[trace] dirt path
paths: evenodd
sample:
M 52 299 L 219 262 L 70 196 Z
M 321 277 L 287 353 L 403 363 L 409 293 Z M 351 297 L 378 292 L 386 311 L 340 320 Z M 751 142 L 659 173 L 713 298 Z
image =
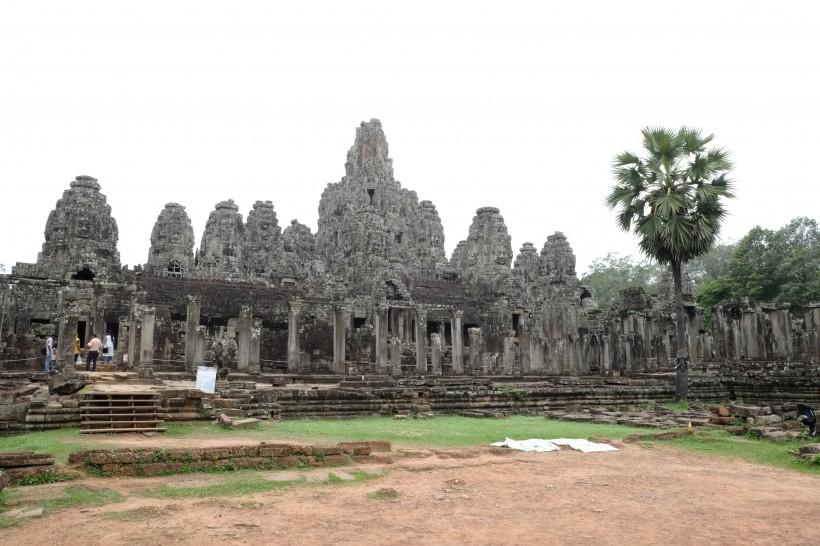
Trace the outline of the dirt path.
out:
M 312 544 L 473 544 L 716 545 L 739 544 L 778 545 L 817 545 L 820 539 L 812 514 L 820 514 L 820 477 L 739 462 L 705 458 L 668 449 L 625 445 L 619 452 L 590 454 L 567 451 L 535 454 L 492 448 L 449 450 L 413 450 L 392 464 L 382 465 L 387 475 L 364 483 L 299 487 L 286 491 L 228 497 L 157 499 L 140 496 L 140 492 L 158 483 L 191 487 L 211 484 L 225 478 L 216 473 L 145 479 L 99 478 L 81 480 L 84 485 L 117 489 L 126 495 L 125 501 L 101 507 L 73 509 L 31 520 L 0 533 L 0 544 L 41 546 L 45 544 L 214 545 L 291 543 Z M 323 469 L 297 472 L 320 481 L 326 479 L 328 470 L 342 474 L 345 469 Z M 395 489 L 396 499 L 375 499 L 367 496 L 381 489 Z M 112 520 L 110 512 L 135 514 L 137 521 Z

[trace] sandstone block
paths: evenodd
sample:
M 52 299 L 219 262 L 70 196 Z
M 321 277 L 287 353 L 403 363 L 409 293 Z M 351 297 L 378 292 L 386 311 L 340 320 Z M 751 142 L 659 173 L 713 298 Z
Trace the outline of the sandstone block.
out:
M 755 406 L 745 406 L 741 405 L 731 404 L 728 408 L 731 414 L 736 416 L 743 417 L 754 417 L 758 415 L 762 415 L 762 408 Z

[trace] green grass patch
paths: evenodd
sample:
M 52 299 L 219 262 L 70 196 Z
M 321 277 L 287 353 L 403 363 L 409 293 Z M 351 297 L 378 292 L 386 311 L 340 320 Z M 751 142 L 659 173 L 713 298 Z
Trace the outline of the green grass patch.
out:
M 163 484 L 141 492 L 146 496 L 156 498 L 198 498 L 218 496 L 228 496 L 247 495 L 264 492 L 290 489 L 299 484 L 306 484 L 304 478 L 291 481 L 272 481 L 260 476 L 257 471 L 247 470 L 242 470 L 218 483 L 201 487 L 182 487 Z
M 0 529 L 16 525 L 25 520 L 10 518 L 5 515 L 10 510 L 24 506 L 33 509 L 42 507 L 47 515 L 48 514 L 68 509 L 89 506 L 101 506 L 121 501 L 123 497 L 119 492 L 105 488 L 94 488 L 81 485 L 72 485 L 55 491 L 55 496 L 47 498 L 33 498 L 28 494 L 14 490 L 3 490 L 0 494 Z
M 220 482 L 200 487 L 190 487 L 161 484 L 153 488 L 142 491 L 140 494 L 148 497 L 173 499 L 178 498 L 199 498 L 221 496 L 240 496 L 272 491 L 284 491 L 299 487 L 322 487 L 330 485 L 337 486 L 348 484 L 362 483 L 377 479 L 382 475 L 356 471 L 348 472 L 356 479 L 348 481 L 343 480 L 330 471 L 327 480 L 323 482 L 308 482 L 303 476 L 296 480 L 284 481 L 268 480 L 257 471 L 251 470 L 241 470 L 224 477 Z
M 69 472 L 62 472 L 57 470 L 37 475 L 21 478 L 10 485 L 15 486 L 26 486 L 53 483 L 57 483 L 74 480 L 80 477 L 80 474 Z
M 767 466 L 783 468 L 814 474 L 820 474 L 820 466 L 808 464 L 790 454 L 787 450 L 795 450 L 808 443 L 814 443 L 814 439 L 794 440 L 787 442 L 775 442 L 746 435 L 736 436 L 717 428 L 698 429 L 690 436 L 659 442 L 644 442 L 645 445 L 659 444 L 678 447 L 690 451 L 706 455 L 734 459 L 738 459 Z
M 103 439 L 89 435 L 81 435 L 78 428 L 65 428 L 45 431 L 40 431 L 0 437 L 0 452 L 30 450 L 40 454 L 53 454 L 57 463 L 64 464 L 68 463 L 68 454 L 74 451 L 112 447 L 117 447 L 106 443 Z
M 515 439 L 604 436 L 615 439 L 646 429 L 613 425 L 566 422 L 530 416 L 511 416 L 504 419 L 479 419 L 457 416 L 438 416 L 432 419 L 420 420 L 411 419 L 399 420 L 388 417 L 371 417 L 346 420 L 303 420 L 262 422 L 256 429 L 227 429 L 209 424 L 194 424 L 172 423 L 168 425 L 168 433 L 181 439 L 196 437 L 209 437 L 225 435 L 238 435 L 246 438 L 250 441 L 322 443 L 373 440 L 387 440 L 397 445 L 443 447 L 455 447 L 484 445 L 510 437 Z
M 101 506 L 117 502 L 123 501 L 123 495 L 116 491 L 105 488 L 94 488 L 81 485 L 73 485 L 65 488 L 62 496 L 58 498 L 43 501 L 42 505 L 46 510 L 46 512 L 52 512 L 72 508 L 87 506 Z

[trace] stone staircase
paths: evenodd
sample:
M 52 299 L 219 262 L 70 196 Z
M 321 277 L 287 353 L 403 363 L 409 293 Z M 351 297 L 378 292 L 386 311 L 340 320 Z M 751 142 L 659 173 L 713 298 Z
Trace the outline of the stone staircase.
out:
M 124 393 L 102 392 L 92 392 L 84 395 L 80 402 L 82 418 L 80 433 L 100 433 L 147 432 L 165 431 L 164 422 L 158 414 L 161 406 L 157 393 L 151 392 L 132 392 Z

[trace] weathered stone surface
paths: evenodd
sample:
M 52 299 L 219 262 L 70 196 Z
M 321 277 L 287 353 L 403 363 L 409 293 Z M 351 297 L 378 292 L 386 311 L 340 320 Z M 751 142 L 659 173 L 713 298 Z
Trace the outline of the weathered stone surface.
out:
M 261 421 L 259 419 L 251 418 L 242 419 L 234 420 L 229 424 L 233 427 L 245 428 L 254 427 L 258 425 Z
M 604 402 L 633 402 L 633 392 L 618 390 L 626 379 L 673 372 L 677 345 L 671 277 L 665 275 L 658 294 L 627 288 L 611 310 L 598 310 L 595 293 L 578 279 L 573 250 L 562 231 L 548 236 L 539 253 L 533 243 L 524 243 L 512 269 L 511 238 L 499 209 L 491 206 L 478 209 L 466 239 L 456 246 L 449 264 L 444 254 L 444 234 L 436 207 L 395 180 L 386 138 L 378 119 L 361 124 L 348 154 L 343 177 L 322 192 L 317 233 L 295 220 L 281 233 L 272 201 L 256 201 L 244 222 L 234 201 L 221 201 L 212 212 L 195 256 L 190 222 L 182 205 L 168 204 L 156 220 L 145 270 L 121 268 L 116 253 L 117 229 L 98 183 L 90 177 L 77 177 L 46 223 L 46 241 L 37 264 L 18 264 L 7 279 L 13 291 L 0 291 L 0 303 L 10 320 L 0 344 L 0 360 L 39 370 L 43 336 L 58 333 L 60 366 L 73 357 L 73 336 L 118 327 L 118 357 L 160 373 L 206 362 L 230 373 L 249 371 L 291 373 L 276 384 L 298 380 L 297 375 L 371 375 L 348 387 L 383 387 L 393 378 L 503 376 L 552 378 L 571 391 L 559 395 L 559 404 L 601 396 Z M 708 331 L 691 294 L 691 281 L 684 280 L 684 297 L 687 337 L 691 356 L 690 395 L 705 400 L 747 400 L 751 403 L 817 399 L 820 387 L 816 381 L 820 351 L 820 302 L 793 313 L 788 305 L 734 299 L 715 309 L 712 331 Z M 431 405 L 435 411 L 542 411 L 545 403 L 526 393 L 526 403 L 458 401 L 397 405 L 391 400 L 358 401 L 343 408 L 326 400 L 312 408 L 308 399 L 297 401 L 304 416 L 409 413 L 414 405 Z M 277 415 L 278 409 L 239 399 L 232 403 L 247 416 Z M 609 392 L 599 384 L 587 391 L 577 378 L 609 377 Z M 206 417 L 195 408 L 168 405 L 175 416 Z M 639 399 L 663 399 L 665 387 L 657 387 Z M 39 414 L 28 419 L 45 427 L 50 419 Z M 671 426 L 658 420 L 642 420 L 642 426 Z M 234 355 L 240 339 L 243 359 Z M 153 320 L 145 321 L 148 309 L 154 310 Z
M 67 366 L 57 370 L 59 371 L 49 377 L 49 394 L 70 395 L 80 391 L 87 384 L 86 380 L 77 373 L 73 366 Z
M 193 274 L 195 269 L 194 254 L 195 239 L 191 221 L 184 206 L 174 203 L 168 203 L 160 213 L 151 234 L 151 244 L 145 270 L 149 274 L 176 278 Z
M 740 417 L 754 417 L 762 414 L 761 408 L 756 406 L 745 406 L 741 405 L 731 404 L 729 407 L 729 412 L 734 415 Z
M 511 274 L 510 266 L 513 256 L 510 236 L 499 209 L 494 207 L 482 207 L 477 210 L 470 227 L 467 239 L 459 244 L 451 258 L 452 263 L 468 281 L 475 282 L 479 290 L 487 290 L 491 293 L 504 293 L 508 291 Z
M 105 280 L 117 274 L 120 268 L 120 257 L 117 249 L 118 233 L 117 223 L 111 215 L 111 208 L 106 202 L 106 196 L 100 193 L 100 186 L 96 179 L 89 176 L 77 176 L 49 216 L 45 230 L 45 241 L 37 261 L 37 269 L 43 274 L 56 279 L 76 278 L 82 280 Z
M 240 278 L 242 273 L 242 254 L 245 242 L 245 227 L 242 217 L 238 212 L 238 206 L 230 199 L 218 203 L 215 208 L 210 214 L 203 234 L 199 250 L 199 261 L 202 273 L 206 278 Z
M 275 278 L 281 259 L 282 249 L 281 232 L 272 201 L 256 201 L 248 215 L 245 232 L 245 240 L 243 254 L 243 272 L 247 278 L 262 278 L 266 279 Z

